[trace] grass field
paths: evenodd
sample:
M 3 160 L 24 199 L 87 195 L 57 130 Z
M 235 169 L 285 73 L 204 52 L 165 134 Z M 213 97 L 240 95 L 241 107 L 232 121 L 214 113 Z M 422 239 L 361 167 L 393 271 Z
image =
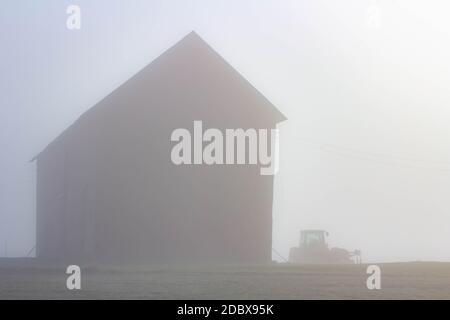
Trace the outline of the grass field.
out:
M 79 292 L 66 290 L 66 279 L 65 268 L 38 267 L 28 263 L 5 263 L 0 260 L 0 299 L 450 299 L 450 263 L 431 263 L 425 262 L 380 264 L 382 272 L 382 290 L 368 290 L 366 286 L 366 265 L 312 266 L 299 266 L 283 264 L 276 264 L 264 266 L 224 267 L 156 268 L 143 267 L 99 268 L 82 268 L 82 288 Z

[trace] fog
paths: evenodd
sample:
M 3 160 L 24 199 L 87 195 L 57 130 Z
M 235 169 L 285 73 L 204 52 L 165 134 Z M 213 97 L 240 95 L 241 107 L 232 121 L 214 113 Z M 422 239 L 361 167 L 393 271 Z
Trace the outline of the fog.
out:
M 332 0 L 250 1 L 48 1 L 44 3 L 29 1 L 2 1 L 0 13 L 0 176 L 0 255 L 25 256 L 35 245 L 35 169 L 31 159 L 84 112 L 193 29 L 289 118 L 280 125 L 280 170 L 275 179 L 273 248 L 286 258 L 290 247 L 298 245 L 300 229 L 324 229 L 330 232 L 329 244 L 350 249 L 361 249 L 364 261 L 450 260 L 450 198 L 448 194 L 450 187 L 450 93 L 447 86 L 450 81 L 450 22 L 446 16 L 450 6 L 446 1 L 393 0 L 389 1 Z M 80 6 L 82 21 L 81 30 L 71 31 L 66 28 L 66 7 L 72 3 Z

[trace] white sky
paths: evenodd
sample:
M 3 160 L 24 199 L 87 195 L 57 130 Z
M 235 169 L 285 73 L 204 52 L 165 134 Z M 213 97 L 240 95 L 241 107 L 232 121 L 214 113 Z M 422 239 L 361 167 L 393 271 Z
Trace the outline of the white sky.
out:
M 195 30 L 290 119 L 281 126 L 281 170 L 276 181 L 274 223 L 274 247 L 286 257 L 290 246 L 297 245 L 300 229 L 317 228 L 330 230 L 330 244 L 352 249 L 357 248 L 363 250 L 363 258 L 370 261 L 423 260 L 450 260 L 450 89 L 450 25 L 448 1 L 374 0 L 218 1 L 111 1 L 10 1 L 2 1 L 0 13 L 0 245 L 1 256 L 7 239 L 8 255 L 24 255 L 34 244 L 34 166 L 27 161 L 91 106 L 189 32 Z M 82 9 L 82 28 L 78 31 L 66 30 L 66 6 L 77 3 Z

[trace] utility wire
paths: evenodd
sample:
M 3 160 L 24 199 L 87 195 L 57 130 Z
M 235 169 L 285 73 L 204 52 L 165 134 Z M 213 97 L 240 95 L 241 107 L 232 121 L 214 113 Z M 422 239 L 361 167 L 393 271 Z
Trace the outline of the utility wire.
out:
M 287 262 L 289 261 L 274 248 L 272 246 L 272 251 L 285 262 Z
M 411 156 L 387 154 L 379 153 L 346 147 L 315 141 L 310 139 L 300 138 L 302 142 L 316 146 L 322 151 L 334 154 L 343 157 L 389 165 L 393 165 L 412 168 L 427 169 L 450 172 L 450 161 L 433 161 L 422 159 L 418 159 Z

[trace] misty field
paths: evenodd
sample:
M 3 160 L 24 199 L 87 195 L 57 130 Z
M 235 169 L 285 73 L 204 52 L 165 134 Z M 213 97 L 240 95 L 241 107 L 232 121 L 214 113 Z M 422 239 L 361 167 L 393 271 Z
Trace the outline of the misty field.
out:
M 0 299 L 450 299 L 450 263 L 427 263 L 423 262 L 386 264 L 380 264 L 382 271 L 382 290 L 368 290 L 366 286 L 366 265 L 314 266 L 299 266 L 283 264 L 276 264 L 264 266 L 226 267 L 153 268 L 147 267 L 122 267 L 118 268 L 98 267 L 82 268 L 82 288 L 79 292 L 66 290 L 66 279 L 65 268 L 49 268 L 34 266 L 28 263 L 6 263 L 0 261 Z

